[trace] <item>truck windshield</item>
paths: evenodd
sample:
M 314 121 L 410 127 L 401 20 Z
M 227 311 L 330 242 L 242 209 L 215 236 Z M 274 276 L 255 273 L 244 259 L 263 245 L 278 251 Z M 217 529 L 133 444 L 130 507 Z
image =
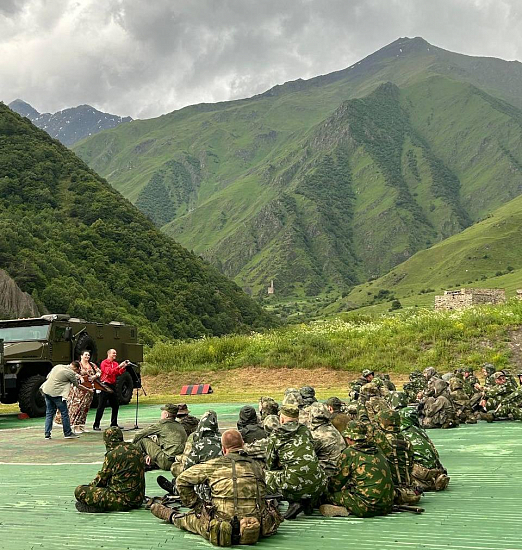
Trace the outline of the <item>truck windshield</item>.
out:
M 0 340 L 2 339 L 6 342 L 14 342 L 32 340 L 46 340 L 49 329 L 49 325 L 37 325 L 35 326 L 16 326 L 0 328 Z

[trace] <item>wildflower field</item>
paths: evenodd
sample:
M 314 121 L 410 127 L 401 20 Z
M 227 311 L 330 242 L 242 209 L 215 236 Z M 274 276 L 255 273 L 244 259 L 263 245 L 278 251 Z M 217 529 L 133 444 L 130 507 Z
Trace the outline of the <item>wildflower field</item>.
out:
M 514 299 L 502 306 L 483 306 L 455 312 L 442 312 L 425 309 L 413 309 L 374 317 L 349 314 L 333 319 L 283 327 L 265 332 L 200 339 L 188 342 L 157 343 L 146 351 L 144 374 L 154 375 L 163 373 L 226 370 L 244 367 L 287 368 L 328 368 L 336 370 L 357 371 L 367 367 L 392 373 L 405 373 L 431 365 L 442 371 L 465 365 L 476 367 L 488 361 L 500 368 L 509 366 L 511 359 L 511 333 L 522 324 L 522 301 Z

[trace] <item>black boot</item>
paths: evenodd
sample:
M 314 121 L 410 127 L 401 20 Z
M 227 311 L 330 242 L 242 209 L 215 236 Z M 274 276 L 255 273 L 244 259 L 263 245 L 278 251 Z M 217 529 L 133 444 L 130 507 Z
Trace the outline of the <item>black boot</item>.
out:
M 157 482 L 159 486 L 169 494 L 173 494 L 174 492 L 174 484 L 165 477 L 161 475 L 157 477 Z
M 302 512 L 303 511 L 303 507 L 301 503 L 299 502 L 291 502 L 293 503 L 289 503 L 289 506 L 284 516 L 285 521 L 286 520 L 292 520 L 296 518 L 298 514 Z
M 75 506 L 78 511 L 84 513 L 101 513 L 102 511 L 101 509 L 91 506 L 88 505 L 83 502 L 79 501 L 76 501 Z

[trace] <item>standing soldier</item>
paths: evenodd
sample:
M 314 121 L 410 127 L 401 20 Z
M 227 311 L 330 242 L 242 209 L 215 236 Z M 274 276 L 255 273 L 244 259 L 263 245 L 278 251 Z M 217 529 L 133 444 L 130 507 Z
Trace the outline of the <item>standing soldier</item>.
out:
M 315 503 L 321 495 L 325 478 L 314 450 L 313 441 L 309 429 L 298 422 L 299 410 L 296 405 L 284 405 L 281 409 L 280 418 L 281 426 L 271 434 L 267 451 L 266 476 L 267 487 L 270 494 L 282 494 L 284 499 L 290 503 L 284 519 L 294 519 L 302 511 L 306 514 L 311 514 Z
M 126 511 L 134 508 L 138 508 L 142 505 L 145 494 L 145 477 L 144 472 L 145 464 L 142 452 L 133 444 L 123 441 L 123 433 L 119 427 L 109 427 L 103 434 L 104 441 L 107 450 L 102 468 L 93 481 L 88 485 L 78 486 L 75 491 L 77 511 L 84 512 Z

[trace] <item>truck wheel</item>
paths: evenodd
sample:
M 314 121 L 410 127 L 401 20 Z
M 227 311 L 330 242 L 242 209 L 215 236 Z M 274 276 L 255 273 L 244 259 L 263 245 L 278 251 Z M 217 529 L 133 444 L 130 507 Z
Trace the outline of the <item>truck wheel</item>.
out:
M 132 397 L 133 391 L 133 382 L 132 377 L 127 371 L 117 377 L 115 392 L 117 396 L 118 400 L 121 405 L 125 405 L 129 403 Z
M 31 418 L 44 416 L 46 411 L 45 399 L 40 391 L 40 387 L 45 380 L 45 377 L 41 375 L 33 375 L 24 380 L 21 384 L 19 395 L 19 405 L 21 412 L 28 414 Z
M 92 337 L 88 333 L 83 332 L 78 338 L 74 350 L 74 359 L 79 359 L 83 351 L 89 351 L 91 355 L 91 361 L 95 363 L 97 362 L 97 348 L 96 343 Z

